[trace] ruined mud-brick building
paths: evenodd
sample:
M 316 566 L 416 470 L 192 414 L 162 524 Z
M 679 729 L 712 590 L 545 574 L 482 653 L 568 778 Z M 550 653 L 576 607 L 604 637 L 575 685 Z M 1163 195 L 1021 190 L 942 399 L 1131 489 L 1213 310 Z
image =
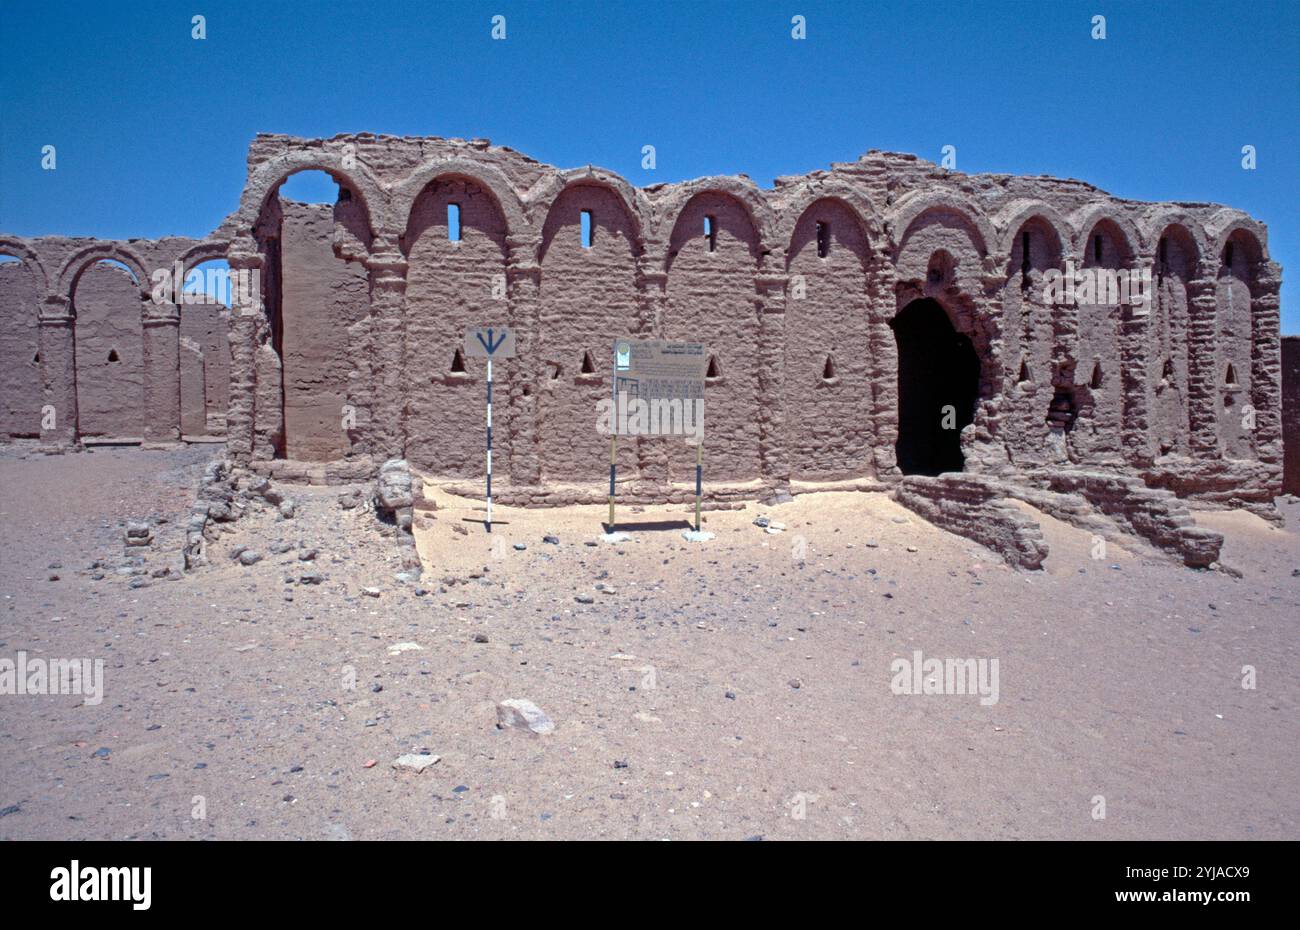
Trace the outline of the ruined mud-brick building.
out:
M 372 475 L 386 458 L 403 457 L 430 476 L 468 481 L 483 471 L 484 365 L 458 351 L 467 326 L 507 322 L 518 331 L 518 357 L 496 367 L 496 485 L 503 500 L 530 504 L 602 499 L 608 440 L 597 432 L 597 402 L 608 395 L 612 341 L 622 335 L 705 342 L 711 353 L 706 394 L 706 491 L 713 498 L 751 497 L 776 489 L 877 486 L 905 475 L 958 471 L 1069 491 L 1071 473 L 1104 473 L 1183 497 L 1267 509 L 1281 487 L 1283 459 L 1278 265 L 1269 259 L 1265 227 L 1240 211 L 1212 204 L 1127 202 L 1074 179 L 952 173 L 911 156 L 877 152 L 763 189 L 742 175 L 639 188 L 600 168 L 557 169 L 488 142 L 358 134 L 317 140 L 262 134 L 252 142 L 240 208 L 205 241 L 101 242 L 0 238 L 0 251 L 19 258 L 27 291 L 4 279 L 3 431 L 67 448 L 93 432 L 115 393 L 98 369 L 116 333 L 82 339 L 83 327 L 106 314 L 108 285 L 87 270 L 106 257 L 126 265 L 111 305 L 139 368 L 128 388 L 142 397 L 136 418 L 109 430 L 166 442 L 194 432 L 224 433 L 231 458 L 272 476 L 336 482 Z M 229 325 L 228 354 L 187 331 L 189 309 L 151 300 L 148 283 L 155 269 L 214 257 L 255 275 L 259 287 L 236 299 L 229 316 L 194 324 L 196 334 Z M 678 441 L 641 438 L 619 444 L 621 492 L 634 501 L 680 500 L 692 491 L 694 455 Z M 1045 276 L 1068 267 L 1150 272 L 1153 296 L 1146 306 L 1053 302 Z M 314 207 L 280 200 L 278 188 L 290 175 L 310 169 L 329 173 L 340 186 L 337 204 Z M 197 342 L 204 374 L 183 349 Z M 41 408 L 59 414 L 43 426 Z

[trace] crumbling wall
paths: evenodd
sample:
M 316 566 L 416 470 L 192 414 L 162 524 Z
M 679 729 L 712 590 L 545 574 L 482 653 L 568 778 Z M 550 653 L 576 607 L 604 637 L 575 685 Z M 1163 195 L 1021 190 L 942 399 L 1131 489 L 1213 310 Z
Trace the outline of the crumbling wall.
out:
M 1283 491 L 1300 496 L 1300 336 L 1287 336 L 1282 339 L 1282 404 L 1285 457 Z
M 41 376 L 38 318 L 41 296 L 34 271 L 20 261 L 0 262 L 0 438 L 38 436 L 40 432 Z

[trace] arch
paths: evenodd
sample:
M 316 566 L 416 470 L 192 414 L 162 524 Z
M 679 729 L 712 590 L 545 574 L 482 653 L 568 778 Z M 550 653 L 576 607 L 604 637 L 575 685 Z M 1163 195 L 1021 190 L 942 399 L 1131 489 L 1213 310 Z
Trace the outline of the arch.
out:
M 773 242 L 775 227 L 775 215 L 762 192 L 752 180 L 742 177 L 713 176 L 686 182 L 673 189 L 660 204 L 660 217 L 654 232 L 657 239 L 670 238 L 681 216 L 697 196 L 707 193 L 720 194 L 738 202 L 747 213 L 761 248 Z
M 132 249 L 119 243 L 101 242 L 83 247 L 65 261 L 58 275 L 57 293 L 62 296 L 71 298 L 77 282 L 88 266 L 99 261 L 106 259 L 120 262 L 132 271 L 143 298 L 149 295 L 151 286 L 150 276 L 145 269 L 145 263 Z
M 388 214 L 388 196 L 374 174 L 359 160 L 353 168 L 343 168 L 341 153 L 323 149 L 311 150 L 296 150 L 276 156 L 254 168 L 245 185 L 235 220 L 236 233 L 248 233 L 254 227 L 271 197 L 288 177 L 303 171 L 318 170 L 327 173 L 339 184 L 346 187 L 361 199 L 372 234 L 387 226 Z
M 1215 214 L 1206 225 L 1209 248 L 1204 257 L 1208 260 L 1219 260 L 1228 241 L 1235 237 L 1244 237 L 1255 254 L 1250 257 L 1252 261 L 1270 261 L 1267 246 L 1267 228 L 1246 215 L 1234 210 L 1222 210 Z
M 42 301 L 49 292 L 49 278 L 43 263 L 35 251 L 24 240 L 14 237 L 0 236 L 0 254 L 6 254 L 18 259 L 26 265 L 34 274 L 39 290 L 39 295 Z
M 994 225 L 998 232 L 996 248 L 999 260 L 1009 260 L 1018 235 L 1026 224 L 1036 220 L 1046 225 L 1057 236 L 1059 253 L 1063 256 L 1075 239 L 1075 231 L 1067 218 L 1049 204 L 1039 200 L 1015 200 L 1003 208 L 994 218 Z
M 975 235 L 971 238 L 982 258 L 987 256 L 996 239 L 993 226 L 974 203 L 962 195 L 946 191 L 921 191 L 912 191 L 899 200 L 886 215 L 886 227 L 896 251 L 902 248 L 913 227 L 926 215 L 932 213 L 952 213 L 960 217 Z
M 529 191 L 523 202 L 534 224 L 543 227 L 546 221 L 541 215 L 542 210 L 548 218 L 553 206 L 570 187 L 585 185 L 606 188 L 619 198 L 631 222 L 638 241 L 635 246 L 642 251 L 645 243 L 649 210 L 645 195 L 620 176 L 603 168 L 588 166 L 583 168 L 567 170 L 550 175 Z
M 1076 258 L 1085 258 L 1088 243 L 1098 225 L 1108 223 L 1114 226 L 1121 234 L 1122 244 L 1130 258 L 1149 252 L 1149 246 L 1140 234 L 1138 229 L 1129 217 L 1108 203 L 1095 203 L 1081 208 L 1071 215 L 1071 221 L 1074 229 L 1073 252 Z
M 216 260 L 228 260 L 230 242 L 217 240 L 206 240 L 193 245 L 178 256 L 177 260 L 181 262 L 183 276 L 187 274 L 191 268 L 205 262 Z
M 633 256 L 640 256 L 645 249 L 644 217 L 636 207 L 640 205 L 627 201 L 628 191 L 602 180 L 583 178 L 574 179 L 560 186 L 549 199 L 537 202 L 534 206 L 538 209 L 545 203 L 546 210 L 545 217 L 535 216 L 540 222 L 538 226 L 537 251 L 534 257 L 541 264 L 554 234 L 554 227 L 557 220 L 554 212 L 556 207 L 565 197 L 566 193 L 582 188 L 587 188 L 603 191 L 613 196 L 620 206 L 629 225 L 629 248 Z
M 1147 218 L 1143 225 L 1147 246 L 1150 251 L 1149 258 L 1156 259 L 1160 239 L 1169 234 L 1171 230 L 1179 230 L 1193 246 L 1198 259 L 1210 254 L 1209 239 L 1204 226 L 1198 218 L 1185 210 L 1175 207 L 1166 207 L 1157 210 Z
M 495 200 L 497 208 L 505 218 L 507 236 L 523 235 L 531 225 L 523 201 L 506 176 L 495 166 L 464 158 L 456 158 L 431 160 L 422 164 L 409 176 L 393 188 L 390 202 L 391 222 L 392 227 L 403 231 L 408 228 L 411 213 L 420 194 L 431 184 L 445 176 L 451 175 L 461 177 L 487 190 Z
M 883 239 L 883 222 L 873 203 L 860 191 L 843 182 L 829 181 L 805 184 L 798 194 L 781 209 L 774 236 L 784 246 L 789 246 L 800 221 L 813 204 L 826 199 L 840 201 L 854 215 L 870 245 L 874 246 Z

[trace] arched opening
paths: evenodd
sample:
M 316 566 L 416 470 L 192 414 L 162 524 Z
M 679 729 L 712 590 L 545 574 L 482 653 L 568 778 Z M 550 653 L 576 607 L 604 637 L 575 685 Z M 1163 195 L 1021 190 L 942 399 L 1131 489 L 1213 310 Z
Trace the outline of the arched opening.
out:
M 944 472 L 963 470 L 964 461 L 960 443 L 960 431 L 972 422 L 979 389 L 980 363 L 970 339 L 956 331 L 943 307 L 934 299 L 922 298 L 910 302 L 891 322 L 898 348 L 899 408 L 896 456 L 903 474 L 937 475 Z
M 89 444 L 127 444 L 143 442 L 145 427 L 145 403 L 144 342 L 141 281 L 131 267 L 117 259 L 103 258 L 89 262 L 75 277 L 72 290 L 78 435 Z
M 0 253 L 0 437 L 35 437 L 40 435 L 40 411 L 42 400 L 42 378 L 39 357 L 39 305 L 41 296 L 35 273 L 18 257 Z
M 230 351 L 228 338 L 233 294 L 238 287 L 249 288 L 249 281 L 232 281 L 228 262 L 223 259 L 209 259 L 185 268 L 180 305 L 180 326 L 181 428 L 183 436 L 224 436 L 226 414 L 229 403 Z
M 354 331 L 369 315 L 369 274 L 360 260 L 369 247 L 370 229 L 362 199 L 327 171 L 305 170 L 287 176 L 265 204 L 254 230 L 266 259 L 260 277 L 274 354 L 265 353 L 258 359 L 258 380 L 279 378 L 282 412 L 273 455 L 301 461 L 329 461 L 343 458 L 351 448 L 349 429 L 350 374 L 356 368 Z M 231 290 L 244 284 L 231 280 Z

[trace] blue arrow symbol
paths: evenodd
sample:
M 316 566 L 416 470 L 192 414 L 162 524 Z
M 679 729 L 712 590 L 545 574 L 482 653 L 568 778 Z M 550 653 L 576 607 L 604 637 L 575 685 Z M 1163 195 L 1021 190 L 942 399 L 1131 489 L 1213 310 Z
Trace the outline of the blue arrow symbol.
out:
M 485 342 L 482 331 L 476 333 L 476 337 L 485 350 L 489 355 L 493 354 L 506 340 L 508 336 L 508 331 L 502 334 L 499 339 L 494 340 L 494 329 L 490 327 L 487 331 L 487 339 Z

